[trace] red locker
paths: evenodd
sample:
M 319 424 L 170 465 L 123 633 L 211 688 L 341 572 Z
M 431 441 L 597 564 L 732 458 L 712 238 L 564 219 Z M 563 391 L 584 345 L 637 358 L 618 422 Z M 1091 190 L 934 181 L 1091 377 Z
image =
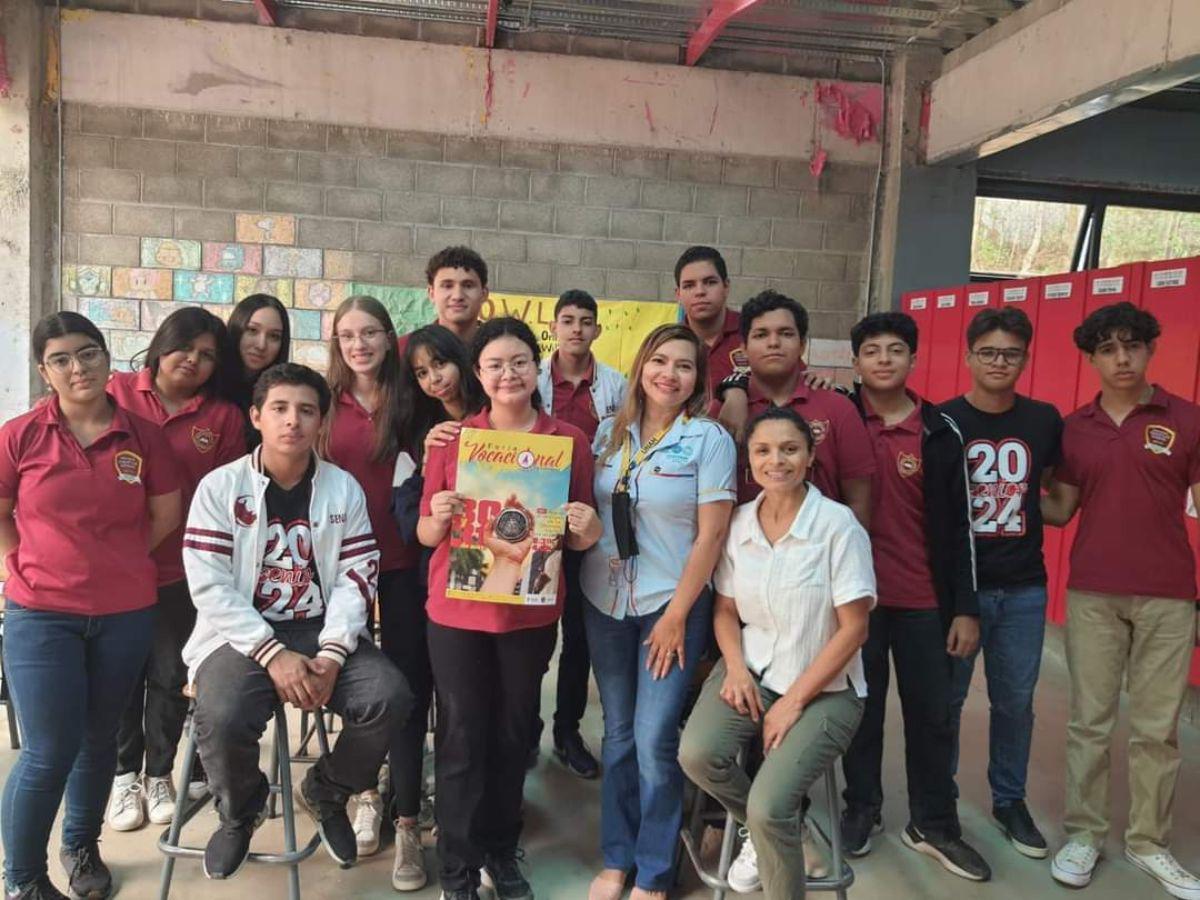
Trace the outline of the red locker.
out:
M 963 312 L 962 335 L 959 350 L 959 359 L 964 358 L 966 350 L 965 331 L 974 317 L 981 309 L 999 306 L 999 282 L 969 285 L 965 289 L 965 304 Z M 971 382 L 969 370 L 964 363 L 959 369 L 955 394 L 960 395 L 969 390 Z
M 911 316 L 916 322 L 918 329 L 918 351 L 914 368 L 910 375 L 908 383 L 911 389 L 923 397 L 927 396 L 928 381 L 932 347 L 929 342 L 931 331 L 930 326 L 932 309 L 929 291 L 919 291 L 903 294 L 901 300 L 901 310 Z
M 1087 289 L 1084 307 L 1084 317 L 1101 307 L 1124 301 L 1140 306 L 1141 282 L 1143 263 L 1134 263 L 1107 269 L 1091 270 L 1087 272 Z M 1099 381 L 1087 359 L 1078 354 L 1080 372 L 1076 397 L 1076 407 L 1091 401 L 1099 391 Z
M 1039 278 L 1002 281 L 998 286 L 999 306 L 1010 306 L 1022 309 L 1030 319 L 1034 327 L 1036 336 L 1039 302 Z M 1032 383 L 1032 365 L 1027 365 L 1016 385 L 1016 390 L 1022 394 L 1029 395 Z
M 965 290 L 961 287 L 934 290 L 931 294 L 932 311 L 930 327 L 928 331 L 929 365 L 929 378 L 925 397 L 932 402 L 940 403 L 952 398 L 955 394 L 959 371 L 964 365 L 961 351 L 963 340 L 963 311 Z
M 1079 355 L 1073 344 L 1073 331 L 1082 320 L 1087 279 L 1085 272 L 1043 277 L 1037 285 L 1038 300 L 1038 316 L 1032 349 L 1031 397 L 1054 404 L 1064 417 L 1075 410 L 1079 362 Z M 1046 527 L 1044 543 L 1044 555 L 1048 572 L 1049 620 L 1062 623 L 1065 611 L 1065 588 L 1070 544 L 1076 530 L 1073 524 L 1066 529 Z

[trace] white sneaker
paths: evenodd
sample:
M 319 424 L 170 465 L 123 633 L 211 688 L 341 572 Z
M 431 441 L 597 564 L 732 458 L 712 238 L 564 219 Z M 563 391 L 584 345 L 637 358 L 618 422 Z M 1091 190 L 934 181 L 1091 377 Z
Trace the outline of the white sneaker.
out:
M 812 832 L 806 820 L 801 825 L 801 840 L 805 863 L 805 873 L 808 878 L 821 879 L 829 875 L 829 865 L 813 836 Z
M 739 853 L 731 865 L 726 877 L 731 889 L 738 893 L 752 893 L 758 891 L 761 887 L 758 869 L 757 854 L 747 828 L 739 828 L 739 835 L 744 839 Z
M 189 801 L 197 801 L 203 799 L 209 792 L 209 785 L 206 779 L 189 781 L 187 792 Z
M 389 796 L 391 786 L 390 767 L 388 763 L 384 762 L 381 766 L 380 773 L 378 779 L 378 785 L 377 789 L 381 796 Z
M 1200 879 L 1182 867 L 1168 850 L 1162 849 L 1154 853 L 1145 855 L 1137 854 L 1126 848 L 1125 856 L 1134 865 L 1158 881 L 1165 891 L 1170 895 L 1181 900 L 1200 900 Z
M 421 839 L 421 830 L 419 824 L 411 821 L 407 822 L 397 819 L 395 823 L 395 854 L 392 875 L 392 886 L 397 891 L 405 892 L 420 890 L 427 882 Z
M 138 773 L 129 773 L 115 777 L 106 816 L 109 826 L 115 830 L 123 832 L 136 830 L 142 827 L 145 822 L 145 811 L 142 788 Z
M 145 783 L 145 792 L 149 821 L 154 824 L 161 825 L 169 824 L 174 816 L 176 805 L 175 792 L 169 777 L 147 777 Z
M 1071 840 L 1058 851 L 1051 864 L 1051 874 L 1056 881 L 1074 887 L 1083 887 L 1089 884 L 1100 855 L 1099 850 L 1089 844 L 1079 840 Z
M 380 845 L 380 833 L 382 821 L 382 799 L 377 791 L 369 790 L 357 795 L 357 807 L 353 824 L 359 857 L 371 856 L 378 852 Z

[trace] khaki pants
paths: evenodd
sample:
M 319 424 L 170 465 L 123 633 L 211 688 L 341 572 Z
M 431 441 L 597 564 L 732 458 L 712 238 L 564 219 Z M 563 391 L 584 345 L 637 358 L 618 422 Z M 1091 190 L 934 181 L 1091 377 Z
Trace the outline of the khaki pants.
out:
M 863 704 L 852 689 L 823 693 L 809 704 L 779 746 L 766 757 L 753 780 L 736 761 L 736 754 L 760 734 L 762 726 L 728 706 L 719 695 L 727 670 L 722 659 L 710 675 L 689 718 L 681 740 L 680 763 L 689 778 L 723 805 L 737 821 L 748 826 L 758 856 L 759 870 L 766 900 L 799 900 L 805 896 L 806 875 L 801 840 L 801 805 L 810 787 L 847 748 L 861 720 Z M 766 710 L 781 696 L 759 684 L 759 692 Z
M 1068 591 L 1066 644 L 1070 686 L 1067 734 L 1067 770 L 1065 826 L 1068 837 L 1102 848 L 1109 828 L 1110 800 L 1110 743 L 1117 716 L 1123 677 L 1127 670 L 1131 734 L 1128 751 L 1131 806 L 1125 845 L 1136 854 L 1147 854 L 1168 846 L 1175 786 L 1180 763 L 1178 721 L 1186 689 L 1196 625 L 1195 604 L 1188 600 Z

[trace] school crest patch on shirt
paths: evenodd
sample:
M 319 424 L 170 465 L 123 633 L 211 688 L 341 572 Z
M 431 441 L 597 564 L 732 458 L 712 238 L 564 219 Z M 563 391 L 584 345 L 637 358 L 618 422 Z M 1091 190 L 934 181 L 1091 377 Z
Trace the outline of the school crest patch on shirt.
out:
M 739 373 L 745 371 L 749 371 L 750 366 L 748 356 L 743 347 L 738 347 L 730 352 L 729 357 L 734 371 Z
M 114 467 L 119 481 L 131 484 L 141 484 L 141 476 L 143 464 L 143 458 L 138 454 L 129 450 L 122 450 L 113 455 Z
M 235 500 L 234 517 L 238 524 L 247 527 L 253 526 L 257 519 L 257 515 L 250 507 L 249 502 L 250 498 L 249 495 L 242 495 Z
M 1174 430 L 1164 425 L 1156 424 L 1151 424 L 1146 426 L 1144 435 L 1145 439 L 1144 449 L 1156 454 L 1169 456 L 1177 435 Z
M 219 435 L 213 432 L 211 428 L 192 425 L 191 436 L 193 444 L 199 453 L 206 454 L 212 450 L 215 445 Z
M 911 477 L 919 472 L 921 468 L 921 459 L 917 455 L 901 451 L 897 456 L 897 469 L 902 478 L 907 478 Z
M 809 419 L 808 423 L 813 434 L 814 442 L 815 446 L 821 444 L 826 437 L 830 427 L 830 420 L 826 419 Z

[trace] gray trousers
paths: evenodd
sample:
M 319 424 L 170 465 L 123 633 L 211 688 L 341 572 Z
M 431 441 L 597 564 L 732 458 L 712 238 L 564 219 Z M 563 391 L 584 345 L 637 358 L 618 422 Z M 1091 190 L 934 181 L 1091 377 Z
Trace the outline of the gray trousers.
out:
M 259 742 L 279 700 L 274 684 L 264 668 L 226 644 L 205 659 L 195 675 L 196 699 L 194 722 L 199 750 L 221 820 L 227 824 L 252 820 L 265 804 L 267 782 L 259 767 Z M 351 795 L 375 786 L 379 770 L 396 732 L 404 725 L 412 704 L 412 695 L 400 671 L 371 643 L 362 639 L 337 678 L 328 707 L 342 717 L 344 727 L 331 753 L 320 758 L 308 775 L 315 800 L 345 803 Z M 276 623 L 275 635 L 287 648 L 313 658 L 317 652 L 321 623 Z
M 767 755 L 753 780 L 736 761 L 736 754 L 760 734 L 762 726 L 728 706 L 719 696 L 727 670 L 723 659 L 710 675 L 689 718 L 681 739 L 680 764 L 689 778 L 703 790 L 718 800 L 739 822 L 748 826 L 756 851 L 766 900 L 799 900 L 805 896 L 806 877 L 801 838 L 802 803 L 810 787 L 847 748 L 861 720 L 863 703 L 851 689 L 823 693 L 807 706 L 780 746 Z M 758 684 L 764 708 L 768 710 L 781 696 Z

